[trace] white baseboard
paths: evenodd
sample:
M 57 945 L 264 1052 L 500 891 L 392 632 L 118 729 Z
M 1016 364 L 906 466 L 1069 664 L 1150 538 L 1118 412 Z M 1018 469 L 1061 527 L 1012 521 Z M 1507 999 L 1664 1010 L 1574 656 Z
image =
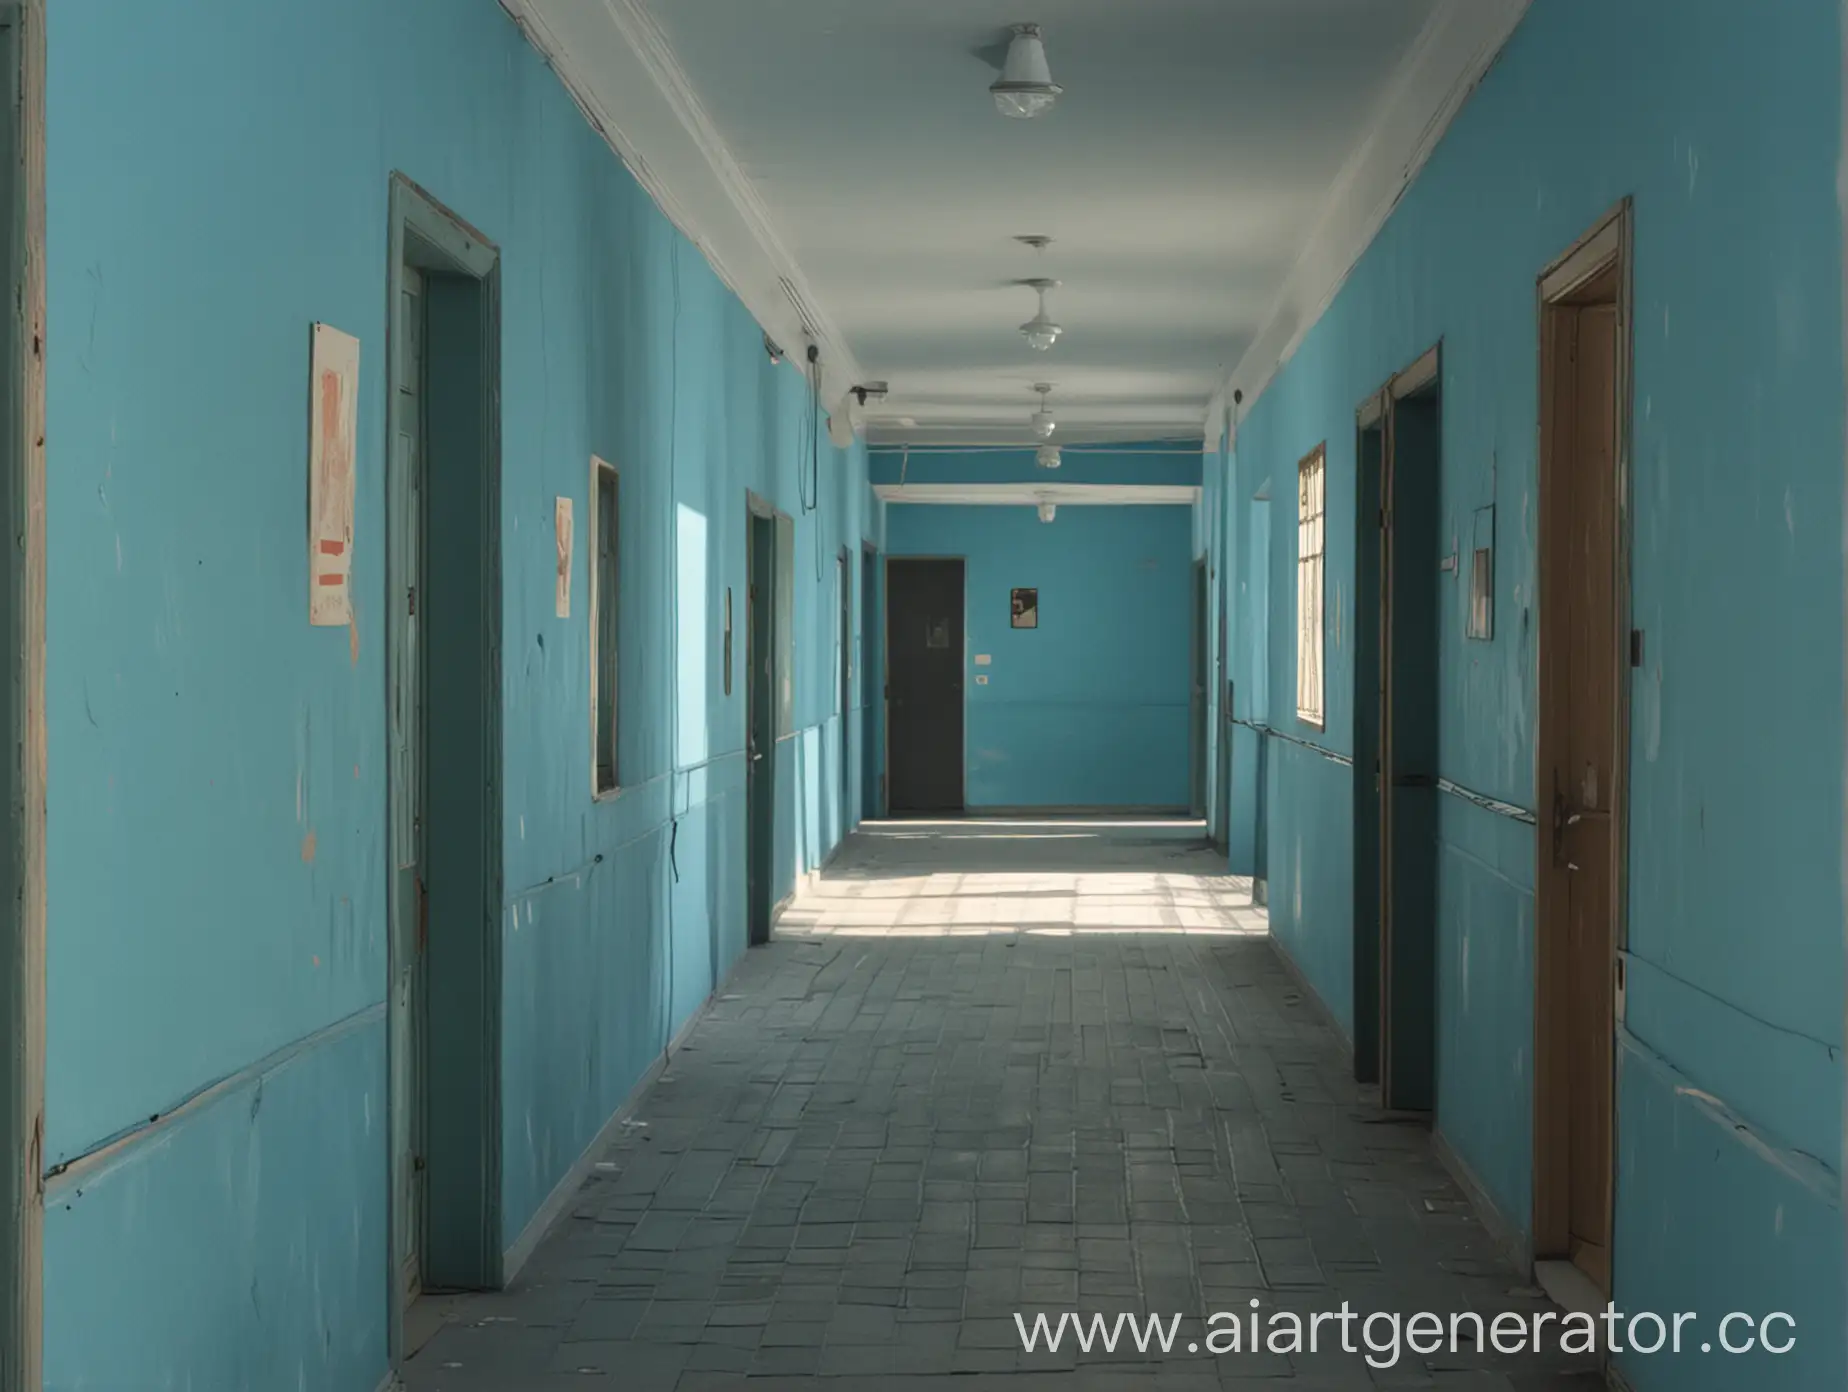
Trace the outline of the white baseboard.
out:
M 730 972 L 690 1016 L 634 1085 L 629 1094 L 554 1187 L 515 1240 L 503 1253 L 501 1280 L 503 1287 L 510 1284 L 589 1178 L 596 1161 L 611 1146 L 645 1094 L 730 982 Z
M 630 1118 L 644 1093 L 657 1081 L 671 1058 L 704 1017 L 717 995 L 723 992 L 730 979 L 730 971 L 717 989 L 693 1012 L 636 1083 L 622 1105 L 613 1113 L 567 1172 L 560 1179 L 502 1258 L 502 1285 L 509 1285 L 588 1179 L 597 1160 L 618 1137 L 623 1123 Z M 846 843 L 845 835 L 835 844 L 819 866 L 799 876 L 799 886 L 811 886 L 820 880 Z M 771 929 L 798 897 L 794 889 L 771 909 Z
M 1501 1212 L 1470 1168 L 1455 1151 L 1435 1124 L 1430 1136 L 1433 1155 L 1463 1191 L 1476 1215 L 1505 1259 L 1526 1279 L 1533 1278 L 1534 1264 L 1531 1243 L 1526 1235 Z
M 1272 951 L 1320 1022 L 1328 1028 L 1340 1045 L 1347 1070 L 1351 1077 L 1354 1067 L 1354 1051 L 1352 1042 L 1336 1016 L 1285 947 L 1272 935 L 1269 940 Z
M 1560 1259 L 1536 1260 L 1533 1270 L 1535 1282 L 1553 1302 L 1567 1312 L 1597 1318 L 1603 1313 L 1607 1301 L 1591 1280 L 1572 1262 Z

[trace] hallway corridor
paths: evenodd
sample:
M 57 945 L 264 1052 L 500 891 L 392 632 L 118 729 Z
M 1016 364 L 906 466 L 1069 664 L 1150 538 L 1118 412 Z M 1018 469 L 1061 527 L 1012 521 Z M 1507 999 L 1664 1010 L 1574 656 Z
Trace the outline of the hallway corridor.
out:
M 785 915 L 770 946 L 751 951 L 629 1117 L 574 1202 L 507 1292 L 427 1300 L 413 1322 L 443 1322 L 403 1370 L 414 1392 L 615 1388 L 841 1387 L 1202 1389 L 1277 1384 L 1309 1392 L 1388 1387 L 1502 1392 L 1601 1387 L 1584 1357 L 1402 1353 L 1394 1367 L 1372 1370 L 1325 1326 L 1321 1353 L 1185 1353 L 1211 1311 L 1393 1311 L 1533 1313 L 1548 1307 L 1505 1263 L 1429 1150 L 1425 1128 L 1383 1116 L 1351 1081 L 1336 1038 L 1271 949 L 1265 914 L 1190 823 L 868 823 Z M 1024 1353 L 1012 1316 L 1065 1312 L 1185 1315 L 1173 1354 L 1143 1358 L 1127 1337 L 1116 1352 Z

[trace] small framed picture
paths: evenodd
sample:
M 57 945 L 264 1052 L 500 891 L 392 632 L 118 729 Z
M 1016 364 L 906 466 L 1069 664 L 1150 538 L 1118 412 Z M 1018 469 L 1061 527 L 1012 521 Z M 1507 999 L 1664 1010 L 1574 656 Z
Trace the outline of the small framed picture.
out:
M 1035 629 L 1038 625 L 1038 593 L 1036 588 L 1016 588 L 1011 591 L 1011 626 L 1016 629 Z

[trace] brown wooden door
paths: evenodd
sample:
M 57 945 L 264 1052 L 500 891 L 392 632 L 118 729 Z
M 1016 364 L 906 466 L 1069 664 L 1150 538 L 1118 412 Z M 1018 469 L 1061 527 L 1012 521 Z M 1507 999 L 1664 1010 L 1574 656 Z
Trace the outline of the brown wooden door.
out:
M 1603 1289 L 1609 1291 L 1614 1018 L 1613 961 L 1615 921 L 1612 799 L 1616 761 L 1615 507 L 1617 318 L 1614 303 L 1585 305 L 1572 311 L 1570 361 L 1573 409 L 1566 450 L 1561 452 L 1561 533 L 1555 558 L 1562 567 L 1564 694 L 1561 755 L 1552 766 L 1557 869 L 1561 869 L 1567 939 L 1568 1201 L 1570 1256 Z

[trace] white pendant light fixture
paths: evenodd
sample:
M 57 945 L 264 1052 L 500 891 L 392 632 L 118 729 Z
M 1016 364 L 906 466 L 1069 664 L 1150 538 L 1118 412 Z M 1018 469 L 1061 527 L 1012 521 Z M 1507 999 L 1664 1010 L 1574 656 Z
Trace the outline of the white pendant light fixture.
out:
M 1036 290 L 1039 297 L 1038 311 L 1033 318 L 1020 326 L 1020 331 L 1034 350 L 1044 352 L 1050 350 L 1063 332 L 1062 326 L 1053 319 L 1048 312 L 1046 296 L 1048 291 L 1058 285 L 1058 281 L 1042 278 L 1037 278 L 1022 282 Z
M 1058 469 L 1062 462 L 1060 445 L 1055 444 L 1044 444 L 1037 449 L 1036 462 L 1039 468 L 1050 469 Z
M 1038 309 L 1034 317 L 1020 326 L 1020 331 L 1034 350 L 1049 351 L 1063 332 L 1062 326 L 1053 319 L 1048 311 L 1047 294 L 1060 283 L 1056 280 L 1043 277 L 1036 277 L 1016 282 L 1034 289 L 1038 296 Z M 1034 250 L 1042 258 L 1052 239 L 1044 235 L 1025 235 L 1015 239 Z
M 1011 118 L 1029 119 L 1050 111 L 1063 89 L 1052 82 L 1039 24 L 1015 24 L 1001 77 L 989 88 L 1000 114 Z
M 1031 416 L 1031 423 L 1036 437 L 1043 441 L 1050 440 L 1056 429 L 1056 422 L 1046 399 L 1052 389 L 1052 384 L 1041 383 L 1033 386 L 1032 390 L 1041 396 L 1041 407 Z
M 1048 499 L 1042 499 L 1038 504 L 1037 510 L 1039 519 L 1042 523 L 1052 523 L 1056 515 L 1056 504 Z

